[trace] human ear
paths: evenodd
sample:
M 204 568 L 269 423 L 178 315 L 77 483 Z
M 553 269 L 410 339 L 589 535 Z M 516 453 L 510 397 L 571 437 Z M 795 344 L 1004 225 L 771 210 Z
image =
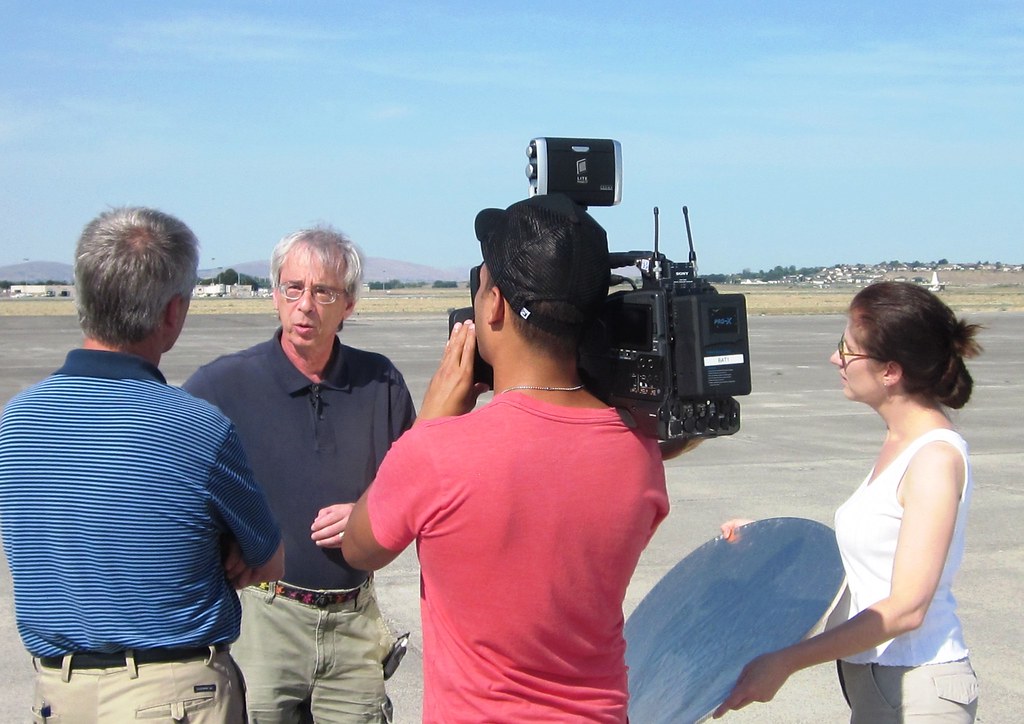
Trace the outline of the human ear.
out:
M 499 288 L 495 285 L 491 285 L 489 289 L 487 289 L 484 301 L 485 307 L 485 318 L 487 323 L 493 325 L 499 324 L 503 322 L 505 313 L 506 301 Z
M 902 366 L 895 362 L 888 361 L 882 373 L 883 386 L 888 387 L 892 387 L 899 383 L 902 378 Z

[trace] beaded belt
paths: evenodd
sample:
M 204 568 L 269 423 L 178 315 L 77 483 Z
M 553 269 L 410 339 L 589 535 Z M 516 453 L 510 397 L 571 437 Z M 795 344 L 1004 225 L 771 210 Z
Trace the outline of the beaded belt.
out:
M 280 581 L 271 583 L 265 582 L 258 584 L 258 588 L 264 591 L 274 591 L 275 595 L 319 608 L 323 608 L 357 599 L 361 591 L 367 587 L 369 579 L 358 587 L 352 589 L 339 591 L 306 589 L 289 585 Z

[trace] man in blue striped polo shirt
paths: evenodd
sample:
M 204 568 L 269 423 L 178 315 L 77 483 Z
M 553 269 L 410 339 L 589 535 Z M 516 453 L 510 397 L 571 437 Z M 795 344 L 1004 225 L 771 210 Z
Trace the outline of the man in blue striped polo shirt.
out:
M 62 369 L 11 399 L 0 419 L 0 518 L 4 547 L 13 579 L 17 628 L 38 672 L 33 708 L 33 721 L 118 722 L 146 718 L 191 722 L 243 722 L 245 715 L 244 688 L 228 647 L 240 631 L 240 605 L 233 588 L 282 576 L 284 555 L 279 529 L 255 480 L 234 427 L 215 407 L 167 384 L 157 365 L 181 333 L 196 275 L 199 243 L 186 225 L 171 216 L 146 208 L 118 208 L 102 214 L 85 227 L 76 249 L 75 270 L 79 318 L 85 337 L 82 348 L 70 351 Z

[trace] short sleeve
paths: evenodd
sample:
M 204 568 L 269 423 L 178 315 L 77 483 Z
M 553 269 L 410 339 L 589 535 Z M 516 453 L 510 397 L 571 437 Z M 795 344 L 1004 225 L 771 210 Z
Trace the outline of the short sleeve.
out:
M 257 483 L 249 465 L 240 440 L 232 424 L 228 430 L 210 472 L 208 484 L 213 508 L 215 513 L 238 542 L 245 563 L 251 567 L 258 567 L 266 563 L 276 551 L 281 541 L 281 534 L 263 492 Z
M 392 551 L 399 551 L 405 548 L 428 528 L 435 516 L 446 507 L 450 492 L 443 494 L 444 484 L 438 477 L 435 463 L 422 434 L 430 425 L 411 429 L 397 441 L 385 457 L 369 490 L 367 502 L 371 527 L 375 538 L 380 545 Z

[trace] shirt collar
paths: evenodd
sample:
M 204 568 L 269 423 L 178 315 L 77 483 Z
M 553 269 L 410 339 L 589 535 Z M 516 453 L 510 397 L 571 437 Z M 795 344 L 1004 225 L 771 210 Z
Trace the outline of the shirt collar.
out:
M 111 351 L 83 349 L 74 349 L 67 354 L 64 365 L 54 373 L 62 375 L 111 379 L 132 379 L 153 381 L 166 384 L 166 379 L 156 366 L 136 355 Z
M 278 328 L 272 341 L 273 350 L 270 359 L 272 373 L 286 391 L 292 394 L 308 389 L 314 383 L 297 369 L 287 357 L 281 345 L 282 328 Z M 346 390 L 351 386 L 342 345 L 336 335 L 334 339 L 332 352 L 323 375 L 321 386 L 342 390 Z

